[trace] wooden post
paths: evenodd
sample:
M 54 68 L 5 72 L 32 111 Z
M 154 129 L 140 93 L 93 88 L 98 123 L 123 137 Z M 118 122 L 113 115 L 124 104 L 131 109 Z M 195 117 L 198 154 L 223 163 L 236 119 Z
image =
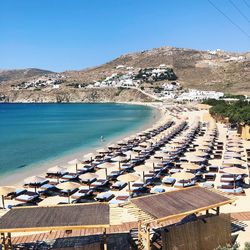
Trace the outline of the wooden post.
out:
M 216 210 L 216 215 L 219 215 L 220 213 L 220 207 L 217 207 Z
M 103 232 L 103 236 L 104 240 L 103 245 L 104 243 L 104 250 L 107 250 L 107 241 L 106 228 L 105 228 Z
M 145 247 L 146 250 L 150 250 L 150 224 L 148 224 L 150 223 L 146 224 L 146 249 Z
M 6 245 L 5 238 L 5 234 L 3 233 L 1 233 L 1 237 L 2 245 L 1 243 L 2 249 L 2 250 L 6 250 Z
M 4 196 L 3 194 L 2 196 L 2 203 L 3 209 L 5 209 Z
M 11 233 L 7 233 L 7 249 L 11 250 L 12 248 L 11 237 Z
M 141 221 L 139 221 L 138 224 L 138 249 L 141 250 L 142 248 L 142 244 L 141 229 Z

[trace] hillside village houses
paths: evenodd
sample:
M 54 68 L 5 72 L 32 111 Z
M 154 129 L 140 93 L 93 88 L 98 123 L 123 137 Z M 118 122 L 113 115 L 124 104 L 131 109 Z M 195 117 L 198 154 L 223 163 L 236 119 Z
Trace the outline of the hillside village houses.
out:
M 180 101 L 193 101 L 209 99 L 218 99 L 224 96 L 224 93 L 220 92 L 212 91 L 202 91 L 194 89 L 189 89 L 188 91 L 181 94 L 177 97 L 177 100 Z
M 17 90 L 24 89 L 37 90 L 46 88 L 57 89 L 61 86 L 60 85 L 65 77 L 64 75 L 58 74 L 52 74 L 48 75 L 45 75 L 40 77 L 26 82 L 22 82 L 15 86 L 13 86 L 13 89 Z

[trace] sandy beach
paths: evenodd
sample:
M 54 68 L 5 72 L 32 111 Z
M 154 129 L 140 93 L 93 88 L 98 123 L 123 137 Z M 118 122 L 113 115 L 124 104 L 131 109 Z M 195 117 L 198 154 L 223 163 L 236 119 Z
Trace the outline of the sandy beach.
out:
M 182 111 L 180 112 L 173 111 L 174 107 L 169 104 L 165 105 L 159 104 L 152 104 L 146 103 L 154 108 L 153 116 L 150 121 L 139 128 L 125 135 L 122 135 L 109 141 L 107 141 L 101 146 L 104 147 L 110 143 L 114 143 L 123 138 L 156 126 L 170 119 L 176 123 L 173 127 L 180 121 L 186 121 L 190 127 L 195 126 L 198 121 L 205 122 L 207 127 L 210 122 L 210 124 L 215 124 L 213 119 L 209 115 L 208 110 L 204 109 L 196 110 L 188 110 L 187 107 L 181 106 Z M 14 185 L 18 187 L 22 187 L 24 178 L 35 175 L 39 175 L 44 176 L 48 168 L 55 165 L 59 165 L 69 167 L 67 162 L 75 158 L 81 159 L 83 155 L 91 152 L 95 152 L 97 148 L 84 151 L 76 152 L 66 156 L 47 163 L 35 168 L 30 169 L 30 171 L 26 171 L 22 173 L 18 173 L 4 179 L 2 183 L 6 185 Z M 223 213 L 236 213 L 249 211 L 250 203 L 250 189 L 244 187 L 245 195 L 235 196 L 233 195 L 236 200 L 233 204 L 224 206 L 221 211 Z M 207 163 L 210 165 L 217 165 L 220 171 L 223 164 L 223 160 L 226 149 L 227 141 L 227 137 L 226 137 L 228 129 L 224 124 L 218 123 L 216 125 L 218 133 L 218 141 L 222 142 L 224 146 L 221 159 L 210 158 Z M 244 223 L 249 226 L 245 228 L 245 231 L 240 231 L 237 241 L 243 246 L 248 239 L 250 231 L 250 223 L 247 219 Z M 215 180 L 213 182 L 207 181 L 206 184 L 213 184 L 216 190 L 221 185 L 220 180 L 223 173 L 217 171 Z M 46 198 L 48 203 L 62 202 L 67 203 L 67 197 L 54 196 L 56 197 L 52 197 Z M 178 187 L 165 185 L 163 182 L 161 184 L 157 184 L 157 189 L 164 189 L 165 192 L 169 192 L 178 189 Z M 127 223 L 135 220 L 135 218 L 129 214 L 128 215 L 124 209 L 120 222 Z M 116 197 L 130 194 L 126 187 L 121 190 L 112 190 L 113 195 Z M 135 173 L 142 177 L 146 168 L 146 164 L 134 168 Z M 247 161 L 245 149 L 250 147 L 250 142 L 243 140 L 244 150 L 242 154 L 242 160 Z M 100 169 L 96 171 L 96 173 L 100 179 L 105 179 L 105 169 Z M 204 135 L 199 135 L 195 140 L 195 144 L 202 145 L 204 137 Z M 113 170 L 117 170 L 117 166 L 113 168 L 109 168 L 109 173 Z M 247 177 L 244 182 L 249 185 L 249 180 Z M 181 132 L 176 138 L 183 136 Z M 12 201 L 14 206 L 18 201 Z M 205 131 L 210 131 L 208 126 Z M 118 204 L 112 204 L 109 206 L 115 206 Z M 54 199 L 51 202 L 49 198 Z

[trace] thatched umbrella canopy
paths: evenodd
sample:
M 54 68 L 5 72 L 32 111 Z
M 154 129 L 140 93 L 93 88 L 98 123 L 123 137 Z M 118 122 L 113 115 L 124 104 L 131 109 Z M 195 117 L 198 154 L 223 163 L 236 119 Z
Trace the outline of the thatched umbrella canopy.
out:
M 236 187 L 236 176 L 246 174 L 246 170 L 244 169 L 243 169 L 236 167 L 232 167 L 228 168 L 224 168 L 223 171 L 226 173 L 232 174 L 234 177 L 234 190 Z
M 38 187 L 47 180 L 46 178 L 39 176 L 34 176 L 27 178 L 24 180 L 24 184 L 27 185 L 29 185 L 35 188 L 35 192 L 36 192 L 36 188 Z
M 97 166 L 99 167 L 97 168 L 101 169 L 105 169 L 105 175 L 107 179 L 107 170 L 108 168 L 112 168 L 118 165 L 114 164 L 116 163 L 106 162 Z
M 62 167 L 57 165 L 57 166 L 52 167 L 47 170 L 47 173 L 54 174 L 59 175 L 57 174 L 61 174 L 65 172 L 66 172 L 66 168 Z
M 225 168 L 224 167 L 223 172 L 235 175 L 240 175 L 245 174 L 247 173 L 246 169 L 242 169 L 237 167 L 227 167 L 229 168 Z
M 96 155 L 97 154 L 91 153 L 87 154 L 83 156 L 83 161 L 88 161 L 92 162 Z
M 67 191 L 68 193 L 68 203 L 70 203 L 70 196 L 69 194 L 71 190 L 78 188 L 81 186 L 79 183 L 71 182 L 67 182 L 69 181 L 60 183 L 57 185 L 56 186 L 58 189 Z
M 69 161 L 68 164 L 73 165 L 75 165 L 76 172 L 77 174 L 77 168 L 79 164 L 82 164 L 82 161 L 78 159 L 76 159 Z
M 205 159 L 204 158 L 193 155 L 189 155 L 191 156 L 187 156 L 186 159 L 187 161 L 196 163 L 197 161 L 197 163 L 205 161 Z
M 66 202 L 65 201 L 65 197 L 59 196 L 50 196 L 52 197 L 48 197 L 43 200 L 37 204 L 39 205 L 37 206 L 54 206 L 59 204 L 60 203 Z
M 109 153 L 109 150 L 104 148 L 99 149 L 95 150 L 100 154 L 104 154 Z
M 189 162 L 184 162 L 186 163 L 181 164 L 181 168 L 186 169 L 193 170 L 197 170 L 201 168 L 201 166 L 200 165 Z
M 130 192 L 130 182 L 134 182 L 138 180 L 140 177 L 139 175 L 132 173 L 126 173 L 128 174 L 121 175 L 117 178 L 119 181 L 123 181 L 128 183 L 129 190 Z
M 195 175 L 191 173 L 182 171 L 183 172 L 174 173 L 176 174 L 171 175 L 172 177 L 178 180 L 189 180 L 195 177 Z
M 2 197 L 2 203 L 3 209 L 5 209 L 4 196 L 9 195 L 11 193 L 15 192 L 16 188 L 11 186 L 1 186 L 0 189 L 0 194 Z
M 128 157 L 124 156 L 117 156 L 111 159 L 114 161 L 121 162 L 123 162 L 128 160 Z
M 235 158 L 230 158 L 232 159 L 227 159 L 223 161 L 223 165 L 244 165 L 247 163 L 239 159 Z
M 163 158 L 168 156 L 168 154 L 163 152 L 158 152 L 153 156 L 156 158 Z
M 90 180 L 97 178 L 98 178 L 98 175 L 95 173 L 86 173 L 81 175 L 80 174 L 79 179 L 86 182 L 90 185 Z
M 131 149 L 134 151 L 139 151 L 139 152 L 145 149 L 144 147 L 138 146 Z
M 243 148 L 237 147 L 229 147 L 228 146 L 227 151 L 234 152 L 242 152 L 245 150 Z

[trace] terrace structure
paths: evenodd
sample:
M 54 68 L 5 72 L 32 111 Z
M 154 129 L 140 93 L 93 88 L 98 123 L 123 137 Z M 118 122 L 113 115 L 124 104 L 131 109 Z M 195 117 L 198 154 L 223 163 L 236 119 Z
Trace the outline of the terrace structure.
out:
M 49 235 L 48 231 L 63 231 L 71 230 L 76 232 L 72 235 L 84 237 L 104 234 L 104 240 L 102 243 L 104 250 L 108 247 L 107 241 L 110 235 L 119 237 L 121 233 L 129 235 L 136 230 L 135 238 L 136 246 L 131 243 L 131 247 L 135 247 L 135 249 L 154 249 L 157 239 L 159 242 L 159 234 L 162 249 L 170 249 L 175 246 L 179 246 L 182 241 L 180 233 L 186 233 L 185 240 L 190 240 L 189 245 L 194 247 L 191 249 L 199 249 L 200 243 L 206 241 L 208 234 L 212 241 L 209 246 L 214 247 L 223 246 L 231 242 L 230 219 L 230 215 L 220 215 L 220 207 L 233 202 L 231 198 L 213 191 L 198 187 L 192 187 L 185 189 L 137 198 L 132 199 L 122 206 L 117 206 L 116 209 L 112 208 L 106 203 L 98 203 L 75 205 L 62 205 L 50 207 L 16 208 L 11 210 L 0 219 L 0 230 L 2 237 L 2 245 L 3 249 L 10 249 L 12 244 L 11 237 L 11 233 L 18 232 L 34 232 L 47 231 L 46 233 L 40 234 L 40 240 Z M 124 216 L 128 216 L 129 213 L 134 220 L 133 221 L 124 223 Z M 19 242 L 24 242 L 28 239 L 27 235 L 21 239 L 18 237 L 14 237 L 12 241 L 17 242 L 17 238 L 19 238 Z M 211 227 L 223 228 L 223 233 L 219 233 L 215 230 L 211 230 Z M 194 223 L 198 224 L 198 228 L 204 232 L 196 235 L 197 231 L 194 226 Z M 189 220 L 187 216 L 196 214 L 195 220 Z M 100 249 L 100 245 L 96 245 L 94 249 Z M 175 237 L 170 233 L 175 230 Z M 118 244 L 119 240 L 117 242 L 112 244 Z M 211 213 L 215 210 L 215 214 Z M 63 237 L 67 237 L 66 233 Z M 82 245 L 81 249 L 85 249 Z

